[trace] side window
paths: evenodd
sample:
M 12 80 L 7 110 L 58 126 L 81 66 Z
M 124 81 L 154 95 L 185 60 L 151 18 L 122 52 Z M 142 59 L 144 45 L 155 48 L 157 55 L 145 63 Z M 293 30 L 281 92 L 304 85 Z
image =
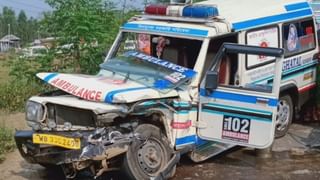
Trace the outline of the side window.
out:
M 256 30 L 248 31 L 246 34 L 246 44 L 249 45 L 264 47 L 278 47 L 280 46 L 279 39 L 279 30 L 278 26 L 270 26 L 272 27 L 261 28 Z M 273 62 L 276 59 L 273 57 L 262 56 L 252 55 L 247 55 L 246 62 L 246 68 L 249 69 L 268 64 Z
M 315 31 L 314 24 L 312 19 L 308 19 L 308 20 L 299 21 L 297 22 L 287 23 L 283 25 L 283 47 L 285 50 L 285 57 L 293 56 L 294 55 L 312 50 L 315 48 Z

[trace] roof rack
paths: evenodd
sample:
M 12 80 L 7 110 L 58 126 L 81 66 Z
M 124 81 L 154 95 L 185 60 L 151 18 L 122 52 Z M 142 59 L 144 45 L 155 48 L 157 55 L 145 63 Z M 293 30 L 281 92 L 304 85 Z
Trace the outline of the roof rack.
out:
M 136 18 L 145 19 L 159 20 L 164 21 L 171 21 L 182 22 L 199 23 L 210 23 L 214 22 L 218 19 L 217 17 L 205 18 L 200 18 L 182 17 L 166 16 L 148 15 L 138 15 L 134 17 Z

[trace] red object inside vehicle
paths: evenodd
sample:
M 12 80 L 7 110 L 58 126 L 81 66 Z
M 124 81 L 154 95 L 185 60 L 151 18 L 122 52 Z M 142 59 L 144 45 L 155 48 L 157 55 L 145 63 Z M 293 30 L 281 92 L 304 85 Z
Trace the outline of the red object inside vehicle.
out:
M 313 34 L 313 27 L 306 27 L 306 34 L 308 35 Z
M 226 58 L 223 58 L 220 65 L 219 74 L 219 84 L 224 85 L 228 85 L 230 80 L 230 75 L 231 67 L 230 60 L 227 56 Z

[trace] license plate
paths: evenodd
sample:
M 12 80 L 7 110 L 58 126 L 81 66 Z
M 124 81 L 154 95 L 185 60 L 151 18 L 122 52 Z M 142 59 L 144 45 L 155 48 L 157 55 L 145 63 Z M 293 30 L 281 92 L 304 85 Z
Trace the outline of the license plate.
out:
M 52 145 L 61 147 L 69 149 L 76 149 L 74 150 L 80 149 L 81 145 L 81 143 L 80 138 L 70 138 L 61 136 L 45 134 L 33 134 L 33 143 L 37 144 L 41 144 Z

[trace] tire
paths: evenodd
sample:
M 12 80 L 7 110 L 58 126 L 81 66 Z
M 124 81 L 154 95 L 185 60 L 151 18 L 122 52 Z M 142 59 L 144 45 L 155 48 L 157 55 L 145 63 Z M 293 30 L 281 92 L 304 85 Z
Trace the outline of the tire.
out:
M 51 172 L 56 172 L 63 173 L 63 171 L 61 167 L 57 165 L 52 164 L 40 163 L 38 164 L 43 167 L 48 171 Z
M 146 179 L 150 179 L 150 177 L 153 177 L 159 173 L 159 172 L 169 161 L 173 152 L 169 145 L 169 143 L 165 135 L 161 132 L 160 128 L 150 124 L 143 124 L 136 127 L 135 133 L 137 133 L 146 140 L 135 140 L 131 145 L 125 155 L 123 165 L 122 171 L 123 171 L 126 178 L 131 179 L 141 180 Z M 175 171 L 175 168 L 172 170 Z M 173 172 L 172 171 L 171 176 Z
M 278 111 L 276 120 L 275 131 L 275 138 L 279 138 L 285 136 L 288 131 L 290 126 L 292 122 L 294 111 L 294 106 L 292 100 L 292 98 L 288 95 L 283 95 L 285 96 L 281 96 L 278 103 L 277 111 Z

